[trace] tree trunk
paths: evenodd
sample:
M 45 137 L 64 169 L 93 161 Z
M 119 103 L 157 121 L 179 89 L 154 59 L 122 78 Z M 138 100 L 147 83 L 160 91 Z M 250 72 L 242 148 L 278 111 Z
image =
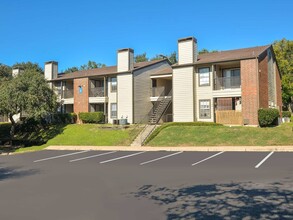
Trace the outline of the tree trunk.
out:
M 15 126 L 16 124 L 14 118 L 13 120 L 13 115 L 11 114 L 9 114 L 9 118 L 12 125 L 10 131 L 10 142 L 12 147 L 13 143 L 13 139 L 15 134 Z

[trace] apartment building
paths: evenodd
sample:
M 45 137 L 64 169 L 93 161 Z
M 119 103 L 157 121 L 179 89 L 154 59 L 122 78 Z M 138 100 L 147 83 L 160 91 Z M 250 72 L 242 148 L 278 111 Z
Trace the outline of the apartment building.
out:
M 178 40 L 178 51 L 179 63 L 173 66 L 173 111 L 174 121 L 180 122 L 193 121 L 202 121 L 217 122 L 225 124 L 233 124 L 258 125 L 258 108 L 276 108 L 281 112 L 282 108 L 281 85 L 281 78 L 276 61 L 272 45 L 240 49 L 197 55 L 197 40 L 193 37 L 183 38 Z
M 75 72 L 66 74 L 58 74 L 58 63 L 54 61 L 45 62 L 45 78 L 49 81 L 52 88 L 57 92 L 60 105 L 60 111 L 66 113 L 74 112 L 78 114 L 80 112 L 94 112 L 99 111 L 104 112 L 107 123 L 115 123 L 120 119 L 127 119 L 128 123 L 144 123 L 148 122 L 148 116 L 153 105 L 150 99 L 152 90 L 151 85 L 151 75 L 155 74 L 159 74 L 168 67 L 171 68 L 170 62 L 166 59 L 138 63 L 134 63 L 134 53 L 133 49 L 128 48 L 117 51 L 117 66 L 112 66 Z
M 58 63 L 53 61 L 45 63 L 45 76 L 53 88 L 57 91 L 60 104 L 60 112 L 86 112 L 103 111 L 108 123 L 115 123 L 117 119 L 127 118 L 129 123 L 157 123 L 161 121 L 189 122 L 198 121 L 216 122 L 225 124 L 258 125 L 258 116 L 257 112 L 259 108 L 276 108 L 281 111 L 282 106 L 281 91 L 281 78 L 276 61 L 273 49 L 271 45 L 210 53 L 197 55 L 197 40 L 193 37 L 178 39 L 178 63 L 172 66 L 167 59 L 138 63 L 134 63 L 134 49 L 122 49 L 117 51 L 117 66 L 113 66 L 81 71 L 65 74 L 58 74 Z

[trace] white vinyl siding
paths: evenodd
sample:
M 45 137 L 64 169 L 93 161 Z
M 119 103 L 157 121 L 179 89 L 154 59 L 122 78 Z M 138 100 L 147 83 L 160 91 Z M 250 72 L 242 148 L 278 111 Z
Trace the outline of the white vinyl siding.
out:
M 178 60 L 180 65 L 182 64 L 186 64 L 193 63 L 194 61 L 194 42 L 191 40 L 187 41 L 179 42 L 178 45 Z
M 123 118 L 127 118 L 129 123 L 132 123 L 133 119 L 133 75 L 131 74 L 119 74 L 117 77 L 117 101 L 118 113 L 117 118 L 119 119 L 123 117 Z
M 118 56 L 117 71 L 120 72 L 129 71 L 130 67 L 129 58 L 129 51 L 124 51 L 122 52 L 118 52 Z
M 173 71 L 173 107 L 174 121 L 177 122 L 193 122 L 194 120 L 194 85 L 194 79 L 193 75 L 194 75 L 193 67 L 184 67 L 182 68 L 175 68 Z

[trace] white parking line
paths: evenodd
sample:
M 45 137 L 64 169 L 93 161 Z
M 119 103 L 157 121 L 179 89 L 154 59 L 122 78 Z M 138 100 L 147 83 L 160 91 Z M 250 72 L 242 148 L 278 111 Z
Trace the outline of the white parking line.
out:
M 181 152 L 178 152 L 171 154 L 158 158 L 148 161 L 141 163 L 139 164 L 142 165 L 143 165 L 153 162 L 166 158 L 177 155 L 183 153 L 183 151 L 179 151 Z
M 271 152 L 261 161 L 255 166 L 255 168 L 259 168 L 270 156 L 275 152 L 273 151 Z
M 110 151 L 112 152 L 108 152 L 99 154 L 86 157 L 76 159 L 68 161 L 70 162 L 74 162 L 83 160 L 92 158 L 101 156 L 111 154 L 116 152 L 118 151 Z
M 197 162 L 192 164 L 192 166 L 194 166 L 203 162 L 217 156 L 225 152 L 223 151 L 221 152 L 220 152 L 209 157 Z
M 141 152 L 140 152 L 128 155 L 116 158 L 115 158 L 108 160 L 100 162 L 100 164 L 107 163 L 109 162 L 118 160 L 130 157 L 141 154 L 147 152 L 145 151 Z
M 35 162 L 39 162 L 49 160 L 55 159 L 68 156 L 79 154 L 88 152 L 91 150 L 84 150 L 86 151 L 81 151 L 73 153 L 66 154 L 53 157 L 46 158 L 34 161 Z

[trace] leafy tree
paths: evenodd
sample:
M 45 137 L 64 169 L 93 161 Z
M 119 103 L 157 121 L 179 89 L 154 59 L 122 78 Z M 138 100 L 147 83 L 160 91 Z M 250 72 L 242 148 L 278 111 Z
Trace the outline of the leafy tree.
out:
M 276 57 L 280 71 L 283 76 L 282 77 L 282 98 L 285 109 L 288 109 L 289 105 L 292 103 L 293 91 L 293 42 L 292 40 L 288 40 L 284 38 L 283 40 L 277 41 L 274 42 L 273 46 Z
M 89 60 L 87 64 L 82 65 L 80 68 L 80 70 L 85 70 L 97 68 L 101 68 L 107 66 L 104 64 L 94 62 L 96 61 L 91 61 Z
M 173 64 L 177 63 L 177 54 L 175 51 L 168 56 L 169 61 Z
M 134 61 L 135 59 L 135 63 L 144 62 L 145 62 L 149 60 L 146 55 L 146 52 L 142 53 L 144 54 L 139 54 L 135 56 Z
M 12 68 L 22 68 L 24 70 L 34 70 L 40 73 L 43 73 L 43 71 L 42 67 L 38 66 L 40 65 L 36 63 L 33 63 L 29 61 L 30 62 L 25 62 L 17 63 L 12 66 Z
M 213 50 L 209 51 L 209 50 L 204 48 L 197 53 L 202 54 L 210 53 L 219 52 L 217 50 Z
M 149 60 L 151 60 L 151 61 L 155 60 L 159 60 L 164 58 L 168 58 L 168 59 L 171 63 L 172 64 L 178 63 L 177 62 L 177 54 L 175 51 L 169 55 L 157 55 Z
M 64 72 L 65 73 L 69 73 L 79 71 L 79 68 L 74 66 L 74 67 L 67 68 Z
M 64 73 L 68 73 L 75 72 L 81 70 L 85 70 L 99 68 L 106 67 L 106 65 L 101 63 L 97 63 L 94 61 L 89 60 L 87 64 L 82 65 L 79 67 L 74 66 L 74 67 L 67 68 L 64 72 Z
M 49 113 L 54 112 L 57 106 L 56 97 L 55 93 L 51 90 L 48 84 L 42 75 L 35 69 L 26 69 L 23 73 L 8 81 L 2 84 L 0 88 L 0 114 L 8 116 L 12 124 L 10 133 L 11 137 L 11 141 L 14 136 L 16 123 L 13 116 L 23 112 L 27 113 L 27 119 L 34 119 L 38 120 Z
M 12 78 L 12 73 L 11 75 L 12 70 L 11 67 L 7 66 L 8 65 L 2 64 L 0 62 L 0 82 L 3 81 L 4 81 L 8 80 Z

